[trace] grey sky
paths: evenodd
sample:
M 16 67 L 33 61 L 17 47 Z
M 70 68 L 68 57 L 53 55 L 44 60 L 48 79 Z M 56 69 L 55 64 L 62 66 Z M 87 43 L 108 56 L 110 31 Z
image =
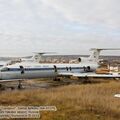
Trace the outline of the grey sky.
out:
M 97 47 L 102 48 L 100 47 L 112 48 L 112 47 L 116 48 L 120 48 L 120 43 L 119 45 L 120 39 L 120 0 L 0 0 L 0 52 L 1 56 L 6 55 L 18 54 L 24 55 L 29 54 L 35 51 L 52 51 L 64 54 L 89 54 L 88 52 L 91 47 Z M 119 51 L 115 53 L 119 55 Z M 113 54 L 115 52 L 109 52 Z

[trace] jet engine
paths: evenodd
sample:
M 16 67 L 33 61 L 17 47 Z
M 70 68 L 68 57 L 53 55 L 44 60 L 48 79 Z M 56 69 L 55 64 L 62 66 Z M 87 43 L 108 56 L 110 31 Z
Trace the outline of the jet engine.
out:
M 83 57 L 79 57 L 78 60 L 78 62 L 88 62 L 90 60 L 87 58 Z
M 91 67 L 89 66 L 85 67 L 83 67 L 84 71 L 87 72 L 91 72 Z

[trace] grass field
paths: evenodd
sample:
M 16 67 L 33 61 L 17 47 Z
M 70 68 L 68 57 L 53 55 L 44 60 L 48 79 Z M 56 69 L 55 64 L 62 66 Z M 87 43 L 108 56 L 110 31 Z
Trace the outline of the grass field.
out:
M 55 88 L 31 90 L 11 91 L 8 92 L 6 91 L 0 93 L 0 104 L 3 105 L 36 105 L 40 106 L 49 105 L 53 105 L 57 107 L 57 111 L 47 112 L 41 112 L 41 120 L 120 120 L 120 99 L 114 97 L 114 94 L 119 93 L 120 93 L 120 82 L 114 81 L 110 81 L 112 82 L 104 83 L 92 84 L 72 85 L 63 86 Z

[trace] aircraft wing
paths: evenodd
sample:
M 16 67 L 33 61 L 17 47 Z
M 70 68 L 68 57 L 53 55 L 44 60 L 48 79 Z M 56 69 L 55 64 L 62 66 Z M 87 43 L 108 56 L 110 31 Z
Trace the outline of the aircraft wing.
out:
M 8 79 L 6 80 L 0 80 L 0 83 L 9 82 L 19 81 L 23 81 L 23 79 Z
M 76 73 L 68 72 L 62 72 L 58 73 L 58 76 L 72 76 Z
M 60 76 L 70 76 L 82 78 L 88 77 L 89 79 L 89 77 L 94 78 L 120 78 L 120 74 L 103 74 L 89 73 L 69 73 L 65 72 L 67 73 L 59 73 Z

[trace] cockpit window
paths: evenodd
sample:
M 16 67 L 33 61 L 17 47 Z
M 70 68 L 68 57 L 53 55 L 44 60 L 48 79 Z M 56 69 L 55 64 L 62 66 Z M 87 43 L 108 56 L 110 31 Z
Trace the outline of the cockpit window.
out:
M 8 71 L 9 71 L 9 68 L 7 67 L 5 67 L 1 69 L 1 72 Z

